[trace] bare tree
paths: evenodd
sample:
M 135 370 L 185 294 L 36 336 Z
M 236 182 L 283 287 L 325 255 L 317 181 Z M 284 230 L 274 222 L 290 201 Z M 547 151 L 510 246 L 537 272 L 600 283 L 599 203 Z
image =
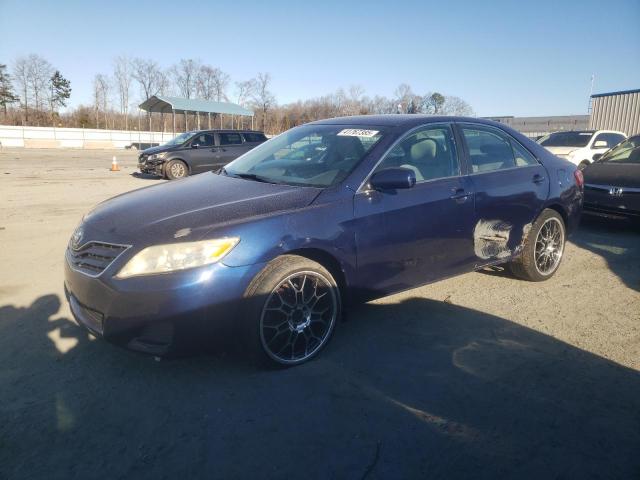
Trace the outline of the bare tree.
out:
M 133 78 L 139 83 L 140 91 L 145 100 L 157 94 L 166 81 L 166 79 L 162 71 L 156 62 L 148 59 L 137 58 L 132 61 L 133 73 Z M 147 112 L 149 130 L 151 130 L 151 112 Z
M 471 106 L 467 102 L 460 98 L 456 96 L 444 96 L 444 103 L 442 109 L 442 114 L 446 115 L 467 116 L 473 116 L 474 112 Z
M 230 79 L 229 75 L 224 72 L 218 68 L 215 68 L 214 71 L 213 83 L 214 89 L 214 97 L 218 102 L 227 100 L 226 92 Z
M 253 97 L 254 101 L 259 109 L 261 110 L 261 115 L 262 129 L 266 131 L 266 124 L 267 114 L 270 108 L 275 105 L 275 98 L 270 89 L 271 77 L 269 73 L 258 73 L 256 80 L 256 88 Z
M 131 84 L 133 77 L 132 66 L 130 60 L 125 56 L 118 56 L 114 62 L 114 73 L 115 83 L 118 91 L 118 95 L 120 106 L 120 113 L 124 115 L 125 123 L 125 129 L 128 130 L 129 97 L 130 95 Z
M 132 62 L 132 77 L 139 83 L 140 91 L 145 100 L 158 93 L 160 81 L 162 74 L 158 65 L 155 61 L 141 58 L 135 58 Z
M 27 59 L 28 65 L 28 81 L 33 95 L 34 105 L 36 110 L 39 111 L 43 110 L 44 100 L 49 90 L 48 87 L 48 83 L 53 73 L 53 68 L 47 60 L 35 54 L 30 54 Z
M 20 57 L 14 62 L 13 76 L 19 88 L 22 106 L 24 113 L 24 122 L 28 123 L 29 88 L 29 74 L 28 61 L 26 57 Z
M 171 72 L 174 79 L 175 83 L 178 88 L 180 95 L 186 98 L 191 98 L 194 96 L 196 89 L 196 78 L 201 67 L 199 61 L 191 59 L 181 59 L 179 63 L 171 68 Z
M 197 72 L 195 81 L 196 93 L 197 97 L 207 100 L 211 100 L 215 98 L 216 94 L 216 69 L 215 69 L 208 65 L 202 65 Z
M 244 106 L 247 102 L 253 95 L 256 88 L 256 79 L 251 79 L 246 81 L 235 82 L 236 102 L 238 104 Z
M 96 124 L 99 129 L 99 116 L 101 109 L 103 114 L 105 128 L 108 128 L 108 115 L 110 85 L 109 80 L 104 74 L 97 74 L 94 78 L 94 104 L 96 119 Z

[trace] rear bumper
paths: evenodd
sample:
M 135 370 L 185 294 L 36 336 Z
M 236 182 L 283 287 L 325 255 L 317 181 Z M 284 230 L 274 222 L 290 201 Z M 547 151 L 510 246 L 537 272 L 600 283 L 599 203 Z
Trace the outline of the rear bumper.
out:
M 156 275 L 119 280 L 112 277 L 90 277 L 71 268 L 65 260 L 65 291 L 73 316 L 77 323 L 94 335 L 130 349 L 154 355 L 164 355 L 179 348 L 202 342 L 214 336 L 225 336 L 232 328 L 245 291 L 252 278 L 264 267 L 263 263 L 244 267 L 230 267 L 220 264 L 170 274 Z
M 585 185 L 585 194 L 584 209 L 585 213 L 616 218 L 640 218 L 640 188 L 619 187 L 604 185 L 588 185 Z

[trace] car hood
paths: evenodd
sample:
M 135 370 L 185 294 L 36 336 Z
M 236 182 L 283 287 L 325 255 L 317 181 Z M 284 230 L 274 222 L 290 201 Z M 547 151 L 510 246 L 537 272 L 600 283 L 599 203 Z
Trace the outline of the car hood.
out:
M 557 147 L 543 147 L 545 148 L 549 151 L 555 155 L 566 155 L 573 151 L 577 150 L 584 147 L 569 146 L 569 147 L 564 146 L 561 146 Z
M 210 172 L 179 180 L 141 189 L 115 197 L 100 204 L 84 218 L 84 236 L 86 241 L 101 241 L 124 244 L 156 244 L 161 242 L 198 240 L 210 229 L 248 220 L 255 217 L 279 213 L 309 205 L 322 190 L 317 188 L 280 185 L 264 183 L 218 175 Z
M 161 146 L 151 147 L 146 149 L 142 151 L 142 155 L 150 155 L 167 151 L 173 150 L 176 146 L 172 146 L 160 145 Z
M 584 180 L 586 184 L 602 185 L 620 187 L 629 187 L 640 188 L 640 164 L 628 163 L 612 163 L 603 162 L 589 165 L 583 172 Z

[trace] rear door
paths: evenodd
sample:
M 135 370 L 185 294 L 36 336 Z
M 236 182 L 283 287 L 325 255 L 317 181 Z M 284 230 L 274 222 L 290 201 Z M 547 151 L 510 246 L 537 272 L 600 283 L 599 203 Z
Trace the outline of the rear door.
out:
M 242 136 L 240 132 L 217 132 L 218 141 L 216 149 L 216 160 L 217 166 L 221 167 L 234 160 L 251 148 L 249 146 L 244 144 Z
M 463 140 L 469 179 L 475 192 L 474 201 L 475 223 L 473 236 L 476 267 L 497 262 L 517 253 L 522 245 L 523 239 L 541 210 L 549 192 L 549 178 L 545 169 L 528 150 L 515 139 L 500 129 L 484 125 L 469 123 L 459 123 L 457 127 Z

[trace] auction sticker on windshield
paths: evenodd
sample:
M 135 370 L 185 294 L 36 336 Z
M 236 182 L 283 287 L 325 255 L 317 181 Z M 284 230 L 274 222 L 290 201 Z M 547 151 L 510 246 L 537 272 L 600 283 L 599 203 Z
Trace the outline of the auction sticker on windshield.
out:
M 344 129 L 337 134 L 339 136 L 345 136 L 368 137 L 373 137 L 380 132 L 375 130 L 357 129 Z

